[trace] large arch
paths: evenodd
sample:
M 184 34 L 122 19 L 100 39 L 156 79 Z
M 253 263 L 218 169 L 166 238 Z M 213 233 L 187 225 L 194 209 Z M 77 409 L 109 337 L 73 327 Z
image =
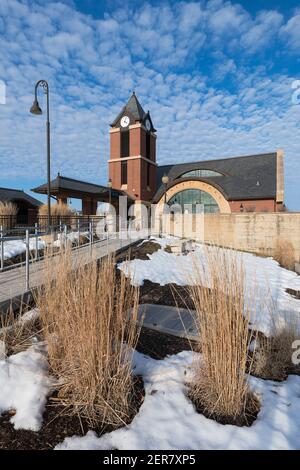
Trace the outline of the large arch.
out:
M 220 213 L 231 213 L 230 206 L 228 202 L 220 191 L 213 186 L 203 181 L 196 180 L 182 181 L 179 180 L 178 183 L 172 185 L 166 192 L 166 196 L 167 202 L 177 193 L 184 190 L 189 189 L 198 189 L 208 193 L 214 198 L 219 207 Z M 164 193 L 158 202 L 159 211 L 162 211 L 163 206 L 164 202 Z

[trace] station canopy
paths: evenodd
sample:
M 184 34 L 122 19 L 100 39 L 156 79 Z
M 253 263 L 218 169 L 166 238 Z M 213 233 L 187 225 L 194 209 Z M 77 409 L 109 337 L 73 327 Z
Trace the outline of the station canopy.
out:
M 109 202 L 109 188 L 104 186 L 65 177 L 58 174 L 56 178 L 51 181 L 50 185 L 51 195 L 58 199 L 72 198 L 79 199 L 92 199 L 96 201 L 105 202 Z M 130 200 L 130 197 L 123 191 L 111 188 L 111 196 L 112 200 L 118 200 L 119 196 L 127 196 Z M 40 194 L 47 194 L 47 185 L 46 183 L 32 189 L 33 192 Z

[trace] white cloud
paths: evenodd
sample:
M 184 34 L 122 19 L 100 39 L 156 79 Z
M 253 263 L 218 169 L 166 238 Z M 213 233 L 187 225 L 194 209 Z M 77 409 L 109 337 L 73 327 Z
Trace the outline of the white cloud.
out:
M 282 38 L 286 40 L 287 44 L 287 46 L 296 51 L 297 52 L 299 52 L 300 44 L 300 12 L 294 16 L 282 27 L 280 31 Z
M 268 151 L 283 147 L 286 151 L 286 175 L 288 184 L 297 192 L 299 176 L 298 151 L 300 147 L 299 119 L 300 106 L 291 106 L 291 83 L 295 78 L 288 75 L 271 73 L 265 60 L 251 59 L 251 54 L 263 54 L 279 36 L 285 40 L 284 46 L 293 48 L 296 43 L 295 23 L 299 15 L 295 14 L 284 26 L 281 14 L 272 10 L 260 12 L 254 18 L 241 6 L 218 0 L 205 3 L 191 2 L 166 3 L 159 7 L 144 3 L 139 6 L 112 10 L 98 20 L 74 10 L 71 4 L 37 2 L 26 0 L 0 0 L 0 30 L 5 30 L 0 38 L 1 61 L 0 66 L 0 77 L 7 85 L 7 105 L 0 105 L 0 149 L 1 185 L 5 186 L 9 179 L 19 177 L 21 187 L 28 177 L 43 180 L 45 169 L 45 150 L 44 119 L 31 116 L 28 112 L 33 98 L 34 83 L 41 78 L 49 80 L 51 94 L 52 164 L 53 172 L 103 183 L 107 181 L 107 161 L 109 152 L 108 127 L 134 88 L 145 110 L 150 109 L 158 134 L 158 163 L 194 160 Z M 231 79 L 231 85 L 226 91 L 222 82 Z M 41 107 L 45 104 L 41 93 Z

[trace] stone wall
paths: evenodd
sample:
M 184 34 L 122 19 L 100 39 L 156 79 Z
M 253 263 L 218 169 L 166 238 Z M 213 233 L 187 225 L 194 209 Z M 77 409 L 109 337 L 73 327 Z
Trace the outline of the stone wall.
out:
M 290 242 L 293 246 L 295 253 L 295 261 L 300 261 L 300 213 L 251 213 L 235 214 L 204 214 L 204 242 L 252 252 L 259 253 L 271 256 L 278 240 L 283 241 Z M 170 234 L 180 233 L 178 229 L 180 222 L 177 218 L 170 226 Z M 183 236 L 187 238 L 195 238 L 193 232 L 188 230 L 187 224 L 183 224 Z M 196 238 L 201 240 L 201 234 L 196 234 Z

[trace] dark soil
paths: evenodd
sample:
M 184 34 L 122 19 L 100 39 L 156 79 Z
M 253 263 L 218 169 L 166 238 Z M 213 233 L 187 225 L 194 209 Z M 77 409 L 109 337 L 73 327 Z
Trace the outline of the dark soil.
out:
M 180 286 L 172 283 L 161 286 L 160 284 L 145 280 L 143 284 L 140 288 L 140 304 L 148 303 L 185 308 L 194 309 L 194 304 L 189 293 L 188 286 Z M 123 261 L 136 259 L 147 260 L 149 259 L 148 254 L 151 254 L 160 249 L 161 247 L 158 243 L 147 241 L 141 245 L 137 245 L 117 255 L 116 262 L 119 263 Z M 116 269 L 119 276 L 120 274 L 120 269 Z
M 149 260 L 149 256 L 148 255 L 152 254 L 160 249 L 161 247 L 158 243 L 149 241 L 134 246 L 129 248 L 128 250 L 123 251 L 116 256 L 116 259 L 117 263 L 120 263 L 127 260 L 139 259 L 144 260 Z
M 157 360 L 164 359 L 166 356 L 178 354 L 180 352 L 186 350 L 197 350 L 197 344 L 196 342 L 157 331 L 144 327 L 142 327 L 141 332 L 138 343 L 136 348 L 139 352 L 149 356 Z
M 99 428 L 93 428 L 83 419 L 80 420 L 78 416 L 70 416 L 63 414 L 64 407 L 54 404 L 49 397 L 43 418 L 43 423 L 41 429 L 37 432 L 26 430 L 15 430 L 13 424 L 10 423 L 10 419 L 15 411 L 7 412 L 0 417 L 0 449 L 11 450 L 47 450 L 52 449 L 66 438 L 75 435 L 81 436 L 86 434 L 91 429 L 95 431 L 99 436 L 107 432 L 114 431 L 116 427 L 106 425 Z M 143 381 L 141 376 L 136 376 L 134 383 L 134 394 L 132 402 L 132 406 L 134 411 L 126 424 L 130 423 L 138 412 L 145 395 Z
M 300 300 L 300 291 L 295 290 L 290 288 L 287 288 L 286 291 L 288 294 L 295 298 Z
M 247 400 L 245 411 L 243 414 L 235 418 L 231 416 L 221 416 L 214 414 L 209 413 L 207 409 L 200 403 L 195 401 L 192 396 L 191 389 L 187 396 L 192 402 L 195 408 L 198 413 L 204 415 L 206 418 L 214 420 L 220 424 L 225 425 L 234 425 L 240 427 L 247 426 L 245 427 L 250 427 L 256 419 L 258 414 L 260 410 L 260 405 L 259 401 L 255 395 L 251 394 L 248 395 Z
M 154 283 L 148 280 L 145 280 L 143 285 L 140 288 L 140 304 L 148 303 L 172 306 L 183 308 L 194 309 L 194 304 L 189 293 L 188 286 L 180 286 L 176 284 L 167 284 L 163 286 L 157 283 Z

